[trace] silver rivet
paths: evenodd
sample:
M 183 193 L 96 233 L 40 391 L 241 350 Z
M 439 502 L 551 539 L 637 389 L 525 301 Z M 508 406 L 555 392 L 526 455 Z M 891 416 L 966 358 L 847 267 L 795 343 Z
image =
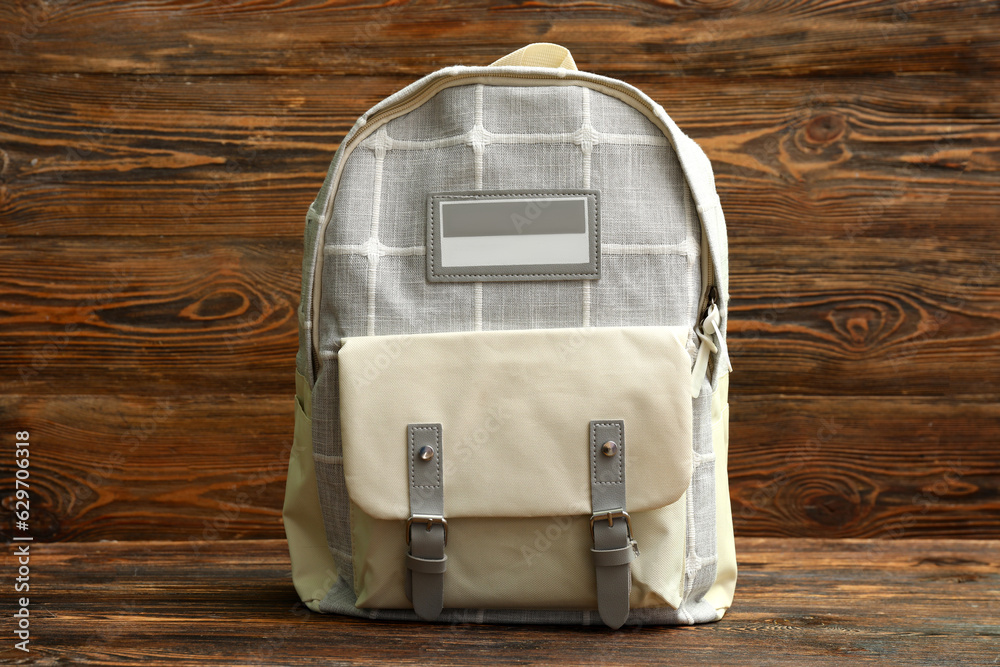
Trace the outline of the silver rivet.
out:
M 418 455 L 421 460 L 427 461 L 433 458 L 435 452 L 433 446 L 426 445 L 419 448 Z
M 618 450 L 618 445 L 613 441 L 609 441 L 604 443 L 602 447 L 602 453 L 606 456 L 611 457 L 617 454 Z

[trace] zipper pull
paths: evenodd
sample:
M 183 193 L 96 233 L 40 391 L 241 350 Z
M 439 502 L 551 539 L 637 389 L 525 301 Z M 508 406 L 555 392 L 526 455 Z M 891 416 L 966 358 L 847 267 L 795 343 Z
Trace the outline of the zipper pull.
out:
M 710 354 L 722 351 L 718 362 L 724 360 L 731 373 L 732 369 L 724 338 L 719 329 L 721 322 L 721 315 L 717 303 L 717 293 L 714 285 L 710 291 L 700 328 L 694 331 L 701 341 L 692 374 L 692 397 L 697 398 L 700 394 L 702 383 L 707 373 Z

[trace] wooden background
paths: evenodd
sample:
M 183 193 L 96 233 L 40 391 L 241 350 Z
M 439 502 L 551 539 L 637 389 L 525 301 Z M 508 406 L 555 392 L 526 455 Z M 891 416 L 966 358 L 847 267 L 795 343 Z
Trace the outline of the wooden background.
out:
M 340 139 L 364 110 L 425 73 L 450 64 L 484 64 L 533 40 L 569 46 L 581 68 L 630 81 L 660 102 L 712 158 L 729 225 L 733 287 L 730 345 L 734 356 L 730 470 L 736 530 L 739 536 L 1000 538 L 1000 236 L 996 219 L 1000 197 L 1000 10 L 995 2 L 800 1 L 773 8 L 750 2 L 288 2 L 276 0 L 97 0 L 82 2 L 7 2 L 0 6 L 0 422 L 3 507 L 11 508 L 12 432 L 30 429 L 35 540 L 203 540 L 283 537 L 280 509 L 292 427 L 293 372 L 303 219 Z

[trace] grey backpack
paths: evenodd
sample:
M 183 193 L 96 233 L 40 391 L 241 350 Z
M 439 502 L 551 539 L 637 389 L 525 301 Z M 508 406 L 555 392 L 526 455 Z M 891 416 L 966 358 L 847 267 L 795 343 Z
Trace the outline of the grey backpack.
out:
M 534 43 L 486 67 L 447 67 L 408 85 L 361 116 L 342 142 L 306 220 L 294 432 L 283 514 L 297 593 L 310 609 L 376 619 L 514 623 L 689 624 L 719 620 L 731 604 L 737 572 L 727 480 L 729 359 L 724 346 L 729 283 L 726 230 L 709 160 L 656 103 L 630 84 L 578 70 L 566 48 Z

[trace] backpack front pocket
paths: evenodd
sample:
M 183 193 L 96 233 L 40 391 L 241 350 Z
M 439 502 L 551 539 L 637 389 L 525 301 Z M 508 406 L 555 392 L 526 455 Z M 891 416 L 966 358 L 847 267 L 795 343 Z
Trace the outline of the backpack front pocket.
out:
M 682 499 L 690 482 L 692 462 L 691 358 L 685 348 L 689 328 L 652 326 L 445 333 L 344 338 L 338 354 L 344 469 L 351 510 L 355 594 L 358 607 L 409 608 L 417 583 L 439 581 L 444 607 L 483 608 L 595 609 L 603 565 L 627 567 L 631 582 L 629 607 L 678 606 L 683 590 L 685 510 Z M 605 523 L 627 532 L 629 542 L 640 557 L 600 548 Z M 424 530 L 435 535 L 445 556 L 416 556 L 409 537 L 424 541 Z

